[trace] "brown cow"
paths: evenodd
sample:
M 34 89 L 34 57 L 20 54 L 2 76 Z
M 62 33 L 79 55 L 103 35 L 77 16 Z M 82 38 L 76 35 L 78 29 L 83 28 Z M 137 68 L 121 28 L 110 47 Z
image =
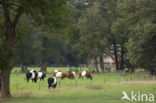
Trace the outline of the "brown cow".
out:
M 69 75 L 70 80 L 71 79 L 75 79 L 75 72 L 73 71 L 68 71 Z
M 82 78 L 82 80 L 85 75 L 88 79 L 89 77 L 91 81 L 92 79 L 91 73 L 90 73 L 87 71 L 82 71 L 80 72 L 79 73 L 79 79 Z
M 57 78 L 61 78 L 62 79 L 66 77 L 69 78 L 69 75 L 67 73 L 63 72 L 53 72 L 53 76 L 55 76 Z
M 54 77 L 57 72 L 61 72 L 61 70 L 54 70 L 54 72 L 52 72 L 52 74 Z

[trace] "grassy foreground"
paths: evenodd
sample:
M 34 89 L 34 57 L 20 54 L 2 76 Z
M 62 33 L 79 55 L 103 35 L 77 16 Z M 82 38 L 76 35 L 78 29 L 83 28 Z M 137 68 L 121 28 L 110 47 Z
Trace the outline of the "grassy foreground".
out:
M 66 79 L 62 80 L 58 79 L 59 82 L 60 80 L 60 89 L 58 84 L 56 89 L 52 89 L 50 90 L 48 89 L 47 78 L 51 76 L 51 74 L 47 74 L 47 76 L 44 82 L 42 80 L 41 83 L 38 79 L 38 83 L 32 83 L 30 80 L 28 84 L 25 79 L 25 74 L 19 73 L 17 76 L 14 72 L 11 76 L 11 91 L 14 98 L 13 98 L 9 100 L 4 100 L 0 101 L 2 103 L 88 103 L 130 103 L 127 100 L 121 101 L 121 97 L 123 96 L 122 91 L 124 91 L 128 93 L 129 94 L 133 90 L 136 94 L 139 90 L 139 92 L 149 94 L 147 93 L 154 94 L 156 97 L 156 81 L 149 80 L 146 78 L 142 79 L 142 77 L 146 76 L 145 74 L 139 75 L 138 74 L 122 76 L 114 74 L 93 74 L 93 81 L 87 80 L 85 77 L 84 80 L 78 79 L 78 76 L 76 76 L 76 81 L 74 80 L 70 80 Z M 77 85 L 75 88 L 75 81 Z M 48 71 L 52 71 L 50 70 L 48 69 Z M 127 82 L 124 80 L 128 80 Z M 40 83 L 40 87 L 39 89 L 39 85 Z M 143 103 L 147 103 L 149 102 L 145 102 Z

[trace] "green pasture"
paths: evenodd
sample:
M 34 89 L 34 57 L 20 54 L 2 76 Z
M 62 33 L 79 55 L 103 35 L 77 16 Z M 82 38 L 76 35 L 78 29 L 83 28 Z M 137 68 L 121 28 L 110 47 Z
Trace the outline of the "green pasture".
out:
M 32 83 L 31 79 L 28 83 L 27 83 L 25 79 L 25 74 L 23 73 L 19 73 L 16 75 L 15 71 L 19 71 L 19 68 L 15 68 L 12 72 L 11 79 L 11 91 L 13 98 L 9 100 L 4 100 L 0 101 L 0 102 L 5 103 L 87 103 L 85 102 L 92 103 L 129 103 L 129 101 L 123 100 L 125 101 L 121 101 L 122 93 L 122 91 L 127 91 L 125 92 L 130 93 L 132 91 L 136 92 L 139 91 L 143 93 L 151 93 L 156 95 L 156 81 L 147 78 L 147 74 L 131 74 L 133 75 L 128 74 L 121 76 L 118 74 L 93 74 L 92 72 L 93 80 L 91 81 L 88 79 L 84 78 L 83 80 L 78 78 L 78 75 L 76 75 L 76 79 L 75 80 L 63 79 L 64 80 L 58 79 L 58 83 L 60 80 L 60 89 L 59 86 L 59 82 L 56 89 L 53 89 L 49 90 L 48 87 L 47 78 L 51 76 L 52 76 L 51 72 L 56 69 L 62 70 L 66 72 L 70 69 L 66 68 L 48 68 L 48 73 L 45 79 L 45 81 L 42 81 L 38 80 L 37 83 Z M 30 69 L 34 69 L 39 70 L 39 68 L 28 68 Z M 40 88 L 39 86 L 40 83 Z

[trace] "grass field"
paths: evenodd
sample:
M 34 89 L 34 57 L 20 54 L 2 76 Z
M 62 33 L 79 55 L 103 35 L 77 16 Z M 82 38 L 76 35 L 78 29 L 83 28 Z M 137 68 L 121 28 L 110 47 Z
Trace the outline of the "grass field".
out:
M 51 74 L 47 74 L 47 76 L 44 82 L 39 80 L 38 81 L 37 83 L 32 83 L 30 80 L 28 84 L 25 79 L 25 74 L 21 73 L 19 73 L 16 75 L 15 71 L 18 71 L 19 68 L 15 68 L 12 72 L 11 79 L 11 91 L 13 98 L 9 100 L 4 100 L 0 101 L 2 103 L 87 103 L 85 102 L 92 103 L 130 103 L 127 100 L 121 101 L 121 97 L 123 96 L 122 91 L 126 91 L 129 95 L 131 91 L 145 93 L 151 93 L 155 95 L 156 97 L 156 81 L 145 78 L 147 74 L 136 74 L 121 76 L 117 74 L 92 74 L 93 78 L 93 81 L 87 80 L 89 79 L 84 78 L 84 80 L 80 79 L 79 81 L 78 76 L 77 74 L 76 76 L 76 80 L 72 80 L 66 79 L 62 80 L 58 79 L 59 82 L 60 80 L 60 89 L 58 84 L 57 87 L 58 88 L 49 90 L 48 87 L 47 78 L 53 75 Z M 58 69 L 58 68 L 48 68 L 48 72 L 52 72 L 54 69 Z M 60 69 L 64 71 L 65 71 L 69 70 L 66 68 L 59 68 L 60 71 Z M 77 87 L 75 87 L 75 82 L 77 82 Z M 39 70 L 36 68 L 31 68 L 29 69 L 34 69 Z M 40 91 L 39 88 L 39 82 L 40 84 Z M 18 89 L 17 91 L 17 87 L 18 85 Z M 143 103 L 147 103 L 149 102 L 145 102 Z M 144 81 L 143 79 L 144 76 Z

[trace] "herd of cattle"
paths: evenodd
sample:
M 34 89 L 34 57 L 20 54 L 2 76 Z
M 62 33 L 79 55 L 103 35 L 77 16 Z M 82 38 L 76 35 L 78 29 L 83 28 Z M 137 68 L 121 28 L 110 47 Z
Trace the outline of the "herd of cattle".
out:
M 59 70 L 54 70 L 56 71 L 52 72 L 52 77 L 49 77 L 48 80 L 48 88 L 52 87 L 55 88 L 56 88 L 57 84 L 57 78 L 61 78 L 62 79 L 66 78 L 71 79 L 75 79 L 75 77 L 76 73 L 73 71 L 69 71 L 66 73 Z M 32 82 L 37 82 L 37 79 L 40 79 L 40 81 L 43 80 L 44 81 L 45 76 L 46 78 L 46 74 L 42 72 L 38 72 L 35 70 L 31 70 L 27 72 L 26 75 L 27 81 L 28 83 L 29 79 L 32 79 Z M 86 71 L 82 71 L 80 72 L 79 73 L 79 79 L 82 78 L 83 80 L 83 77 L 86 77 L 92 80 L 92 77 L 90 72 Z

